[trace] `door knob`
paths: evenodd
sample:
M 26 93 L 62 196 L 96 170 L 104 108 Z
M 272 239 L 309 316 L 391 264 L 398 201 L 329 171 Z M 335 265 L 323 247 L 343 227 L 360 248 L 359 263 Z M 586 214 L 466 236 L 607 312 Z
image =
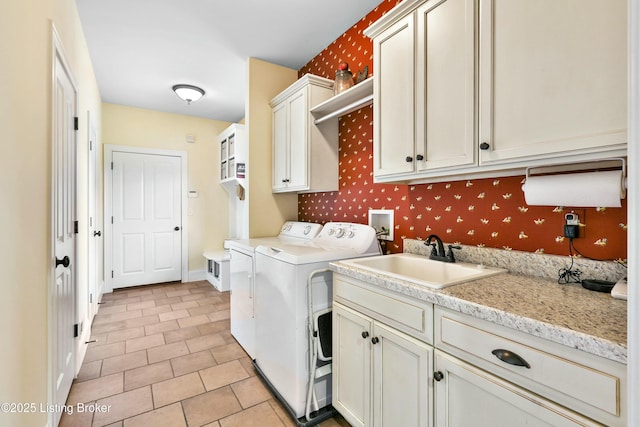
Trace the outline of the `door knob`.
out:
M 60 265 L 61 265 L 65 268 L 69 267 L 70 265 L 70 258 L 67 256 L 65 256 L 61 259 L 56 258 L 56 268 Z
M 97 236 L 100 237 L 101 235 L 101 231 L 94 231 L 93 234 L 93 236 Z
M 480 145 L 480 149 L 483 150 L 488 150 L 490 148 L 490 144 L 486 142 L 482 142 Z
M 442 372 L 439 371 L 435 371 L 433 376 L 434 380 L 439 382 L 440 381 L 444 378 L 444 376 Z
M 367 331 L 363 331 L 361 334 L 362 338 L 365 339 L 369 336 L 369 332 Z
M 175 231 L 179 231 L 180 229 L 179 225 L 178 227 L 177 225 L 174 229 Z
M 371 341 L 374 345 L 378 343 L 379 342 L 379 338 L 377 337 L 373 337 L 371 340 Z
M 420 161 L 424 160 L 424 156 L 422 154 L 418 154 L 416 157 L 417 160 Z

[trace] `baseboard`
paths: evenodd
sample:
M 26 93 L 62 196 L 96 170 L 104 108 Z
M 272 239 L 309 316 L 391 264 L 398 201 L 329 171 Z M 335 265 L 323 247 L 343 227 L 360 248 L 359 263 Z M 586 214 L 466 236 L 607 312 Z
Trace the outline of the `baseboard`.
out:
M 206 271 L 205 269 L 201 269 L 199 270 L 191 270 L 189 271 L 187 280 L 184 280 L 184 282 L 190 282 L 197 281 L 206 280 Z

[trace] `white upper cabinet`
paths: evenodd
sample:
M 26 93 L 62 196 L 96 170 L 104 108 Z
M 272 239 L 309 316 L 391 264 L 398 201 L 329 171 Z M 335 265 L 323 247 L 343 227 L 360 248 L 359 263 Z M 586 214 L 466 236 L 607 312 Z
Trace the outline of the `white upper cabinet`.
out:
M 475 64 L 475 9 L 473 0 L 447 0 L 443 1 L 409 2 L 398 6 L 412 5 L 418 8 L 387 25 L 375 24 L 367 30 L 367 35 L 373 37 L 374 57 L 374 173 L 377 180 L 382 181 L 412 178 L 417 174 L 474 164 Z
M 416 89 L 417 137 L 418 145 L 425 151 L 424 164 L 417 163 L 417 170 L 429 171 L 475 164 L 475 152 L 475 31 L 476 13 L 474 0 L 447 0 L 440 2 L 428 2 L 417 9 L 417 72 Z
M 240 181 L 244 182 L 246 176 L 247 156 L 248 146 L 246 133 L 244 125 L 237 124 L 233 124 L 218 135 L 218 139 L 220 151 L 220 182 L 223 186 L 230 182 L 233 187 Z
M 415 29 L 414 15 L 409 15 L 384 31 L 374 39 L 374 107 L 374 176 L 384 176 L 410 173 L 415 170 L 416 155 L 424 156 L 424 151 L 416 154 L 414 84 L 415 80 L 414 57 Z
M 272 189 L 273 193 L 288 192 L 334 191 L 338 189 L 338 121 L 337 117 L 316 125 L 310 112 L 311 108 L 333 96 L 333 81 L 307 74 L 270 101 L 273 123 L 273 161 Z
M 625 150 L 627 139 L 627 2 L 623 0 L 604 1 L 596 0 L 493 0 L 481 2 L 480 63 L 480 144 L 480 165 L 486 164 L 599 153 L 617 149 Z
M 497 171 L 503 174 L 521 174 L 525 167 L 593 160 L 626 155 L 627 134 L 626 129 L 627 60 L 626 55 L 626 2 L 622 0 L 606 2 L 594 0 L 405 0 L 364 31 L 373 40 L 374 62 L 374 175 L 376 182 L 406 181 L 425 182 L 446 178 L 481 176 Z

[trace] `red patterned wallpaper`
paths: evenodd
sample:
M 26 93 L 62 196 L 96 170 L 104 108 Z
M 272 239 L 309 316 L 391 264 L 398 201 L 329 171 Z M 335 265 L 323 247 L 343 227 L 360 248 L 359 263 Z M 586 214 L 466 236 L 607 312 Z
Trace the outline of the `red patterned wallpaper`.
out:
M 299 220 L 316 222 L 341 221 L 368 223 L 368 209 L 393 209 L 395 213 L 395 240 L 387 245 L 388 252 L 402 252 L 402 238 L 424 239 L 430 234 L 437 234 L 445 241 L 471 245 L 564 255 L 569 253 L 568 240 L 562 237 L 565 212 L 575 211 L 580 217 L 579 238 L 574 240 L 574 246 L 584 256 L 599 259 L 627 259 L 627 229 L 626 199 L 621 208 L 576 208 L 527 206 L 521 188 L 523 176 L 448 182 L 416 185 L 373 184 L 372 106 L 368 106 L 341 118 L 339 126 L 340 155 L 339 170 L 339 192 L 303 194 L 299 196 Z M 333 79 L 340 61 L 348 62 L 354 73 L 368 65 L 371 73 L 373 64 L 372 41 L 362 34 L 363 30 L 397 4 L 399 0 L 384 0 L 381 4 L 299 70 L 299 76 L 309 73 Z

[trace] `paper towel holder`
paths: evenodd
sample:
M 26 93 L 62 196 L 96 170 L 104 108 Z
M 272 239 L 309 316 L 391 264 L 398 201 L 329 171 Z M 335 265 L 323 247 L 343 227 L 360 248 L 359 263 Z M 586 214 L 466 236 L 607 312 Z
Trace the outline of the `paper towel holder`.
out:
M 563 164 L 547 166 L 539 166 L 527 167 L 525 171 L 525 182 L 529 177 L 534 176 L 531 172 L 533 170 L 537 170 L 539 175 L 551 175 L 557 173 L 564 173 L 584 171 L 610 170 L 613 168 L 617 167 L 621 168 L 622 174 L 622 187 L 625 191 L 628 188 L 626 172 L 626 158 L 609 158 L 607 159 L 603 159 L 584 162 L 567 163 Z

